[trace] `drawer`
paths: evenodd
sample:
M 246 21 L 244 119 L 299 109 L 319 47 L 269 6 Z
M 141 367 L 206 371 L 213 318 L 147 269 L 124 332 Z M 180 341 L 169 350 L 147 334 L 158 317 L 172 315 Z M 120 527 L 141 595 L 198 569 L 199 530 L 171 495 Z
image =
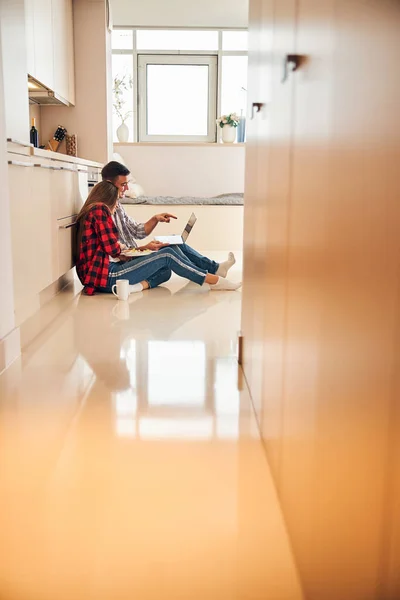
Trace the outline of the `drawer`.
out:
M 76 227 L 75 223 L 77 214 L 57 220 L 58 232 L 58 277 L 60 277 L 69 271 L 74 265 L 73 255 L 74 241 L 76 234 Z

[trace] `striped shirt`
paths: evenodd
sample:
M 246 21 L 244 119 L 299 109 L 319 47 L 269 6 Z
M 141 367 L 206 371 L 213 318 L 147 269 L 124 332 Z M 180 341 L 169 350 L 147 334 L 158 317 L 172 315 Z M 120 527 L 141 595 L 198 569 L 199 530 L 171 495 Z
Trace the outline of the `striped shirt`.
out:
M 136 241 L 144 238 L 147 236 L 143 223 L 138 223 L 131 219 L 127 214 L 119 201 L 113 217 L 114 222 L 118 230 L 119 238 L 119 242 L 130 248 L 139 246 Z

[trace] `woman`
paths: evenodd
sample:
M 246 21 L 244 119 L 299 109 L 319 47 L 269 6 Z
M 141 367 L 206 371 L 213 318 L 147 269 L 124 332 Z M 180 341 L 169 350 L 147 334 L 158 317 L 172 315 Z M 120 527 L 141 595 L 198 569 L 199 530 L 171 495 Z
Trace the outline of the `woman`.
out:
M 93 188 L 77 218 L 78 227 L 76 257 L 76 267 L 79 279 L 84 286 L 84 292 L 91 296 L 97 291 L 110 292 L 117 279 L 129 279 L 132 292 L 155 287 L 169 280 L 172 272 L 198 284 L 209 283 L 212 290 L 234 290 L 240 287 L 240 283 L 233 283 L 200 267 L 199 263 L 205 264 L 214 263 L 205 257 L 195 256 L 192 263 L 178 248 L 159 245 L 160 249 L 149 255 L 132 259 L 121 255 L 121 246 L 118 240 L 118 232 L 112 219 L 118 202 L 119 193 L 118 188 L 108 181 L 102 181 Z M 154 247 L 155 241 L 141 248 Z

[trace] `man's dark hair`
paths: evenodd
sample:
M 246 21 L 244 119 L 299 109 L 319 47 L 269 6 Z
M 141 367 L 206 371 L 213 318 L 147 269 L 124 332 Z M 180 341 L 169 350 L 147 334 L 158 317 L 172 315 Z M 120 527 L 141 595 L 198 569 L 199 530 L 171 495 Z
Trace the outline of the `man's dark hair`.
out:
M 104 166 L 101 172 L 102 179 L 107 180 L 112 182 L 119 176 L 128 176 L 130 173 L 129 169 L 122 164 L 116 161 L 111 161 Z

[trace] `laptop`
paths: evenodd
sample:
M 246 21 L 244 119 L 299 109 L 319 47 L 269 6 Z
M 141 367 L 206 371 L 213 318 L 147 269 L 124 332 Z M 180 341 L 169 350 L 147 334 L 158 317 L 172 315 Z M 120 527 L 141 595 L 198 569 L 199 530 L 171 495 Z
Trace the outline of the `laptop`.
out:
M 155 236 L 155 240 L 166 244 L 173 245 L 181 245 L 185 243 L 194 225 L 197 220 L 197 218 L 194 213 L 192 213 L 181 235 Z

